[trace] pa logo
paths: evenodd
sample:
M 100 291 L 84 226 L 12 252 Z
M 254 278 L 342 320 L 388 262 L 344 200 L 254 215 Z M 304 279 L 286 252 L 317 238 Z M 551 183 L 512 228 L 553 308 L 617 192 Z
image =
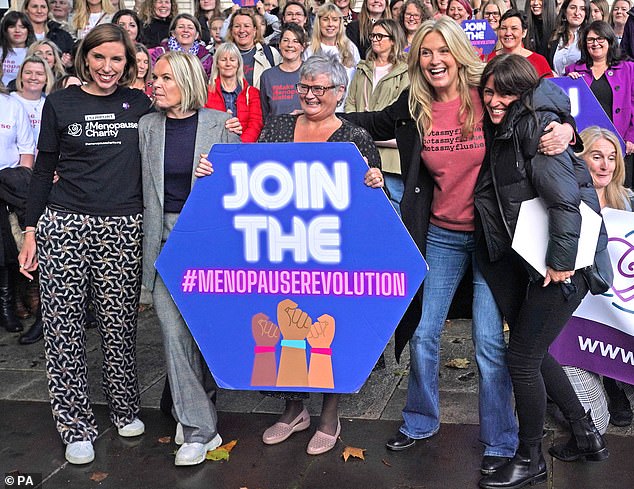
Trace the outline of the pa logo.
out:
M 75 123 L 68 126 L 68 134 L 71 136 L 75 137 L 79 137 L 82 133 L 82 128 L 81 124 L 77 123 Z

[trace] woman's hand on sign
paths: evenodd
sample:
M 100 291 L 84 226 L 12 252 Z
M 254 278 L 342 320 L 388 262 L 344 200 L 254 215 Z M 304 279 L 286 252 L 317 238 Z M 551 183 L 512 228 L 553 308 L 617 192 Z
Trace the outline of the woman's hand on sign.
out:
M 195 169 L 194 172 L 195 177 L 200 178 L 205 177 L 210 175 L 214 172 L 212 164 L 207 158 L 209 154 L 201 154 L 198 164 Z
M 573 79 L 578 79 L 582 77 L 582 74 L 578 72 L 571 72 L 567 74 L 567 76 Z
M 384 181 L 383 176 L 381 172 L 378 168 L 370 168 L 366 173 L 364 179 L 364 183 L 368 186 L 372 188 L 384 188 Z

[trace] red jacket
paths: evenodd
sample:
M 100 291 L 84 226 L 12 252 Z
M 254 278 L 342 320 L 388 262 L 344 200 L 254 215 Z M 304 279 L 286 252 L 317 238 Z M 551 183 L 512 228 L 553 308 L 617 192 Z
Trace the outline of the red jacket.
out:
M 236 102 L 237 116 L 242 126 L 243 131 L 241 137 L 242 143 L 253 142 L 257 142 L 261 131 L 263 127 L 263 121 L 259 90 L 253 86 L 249 86 L 246 80 L 243 80 L 243 88 L 240 92 Z M 215 109 L 225 112 L 227 111 L 221 89 L 221 83 L 219 75 L 215 81 L 215 90 L 212 89 L 211 85 L 208 85 L 208 96 L 205 108 Z

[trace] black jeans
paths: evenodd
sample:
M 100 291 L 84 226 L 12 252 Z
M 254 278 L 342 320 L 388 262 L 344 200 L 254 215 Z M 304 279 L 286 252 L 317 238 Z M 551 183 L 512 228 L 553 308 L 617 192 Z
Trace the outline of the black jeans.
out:
M 581 274 L 577 273 L 571 279 L 571 284 L 551 284 L 544 288 L 541 283 L 529 282 L 523 301 L 516 316 L 507 318 L 511 332 L 507 356 L 507 360 L 513 385 L 519 422 L 519 440 L 530 445 L 539 442 L 542 437 L 547 398 L 547 393 L 559 407 L 567 419 L 578 419 L 584 415 L 584 410 L 560 365 L 548 352 L 549 347 L 559 334 L 587 292 L 588 288 Z

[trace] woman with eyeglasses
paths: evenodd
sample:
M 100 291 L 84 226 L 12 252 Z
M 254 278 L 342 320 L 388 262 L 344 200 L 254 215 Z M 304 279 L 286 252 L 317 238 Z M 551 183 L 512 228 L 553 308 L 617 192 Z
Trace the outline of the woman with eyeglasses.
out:
M 270 118 L 261 133 L 259 142 L 275 143 L 300 142 L 353 142 L 367 161 L 370 168 L 364 176 L 364 184 L 374 188 L 381 188 L 384 184 L 380 169 L 380 156 L 370 136 L 366 131 L 339 117 L 335 112 L 336 107 L 342 104 L 348 83 L 348 79 L 345 67 L 332 55 L 314 55 L 305 61 L 300 70 L 300 81 L 296 86 L 303 114 L 283 115 Z M 308 393 L 292 392 L 266 393 L 285 400 L 285 409 L 278 421 L 264 432 L 262 438 L 264 444 L 271 445 L 281 443 L 287 439 L 294 433 L 306 430 L 310 427 L 311 419 L 308 411 L 304 405 L 304 400 L 308 398 Z M 341 429 L 338 412 L 339 394 L 324 393 L 318 428 L 305 449 L 309 455 L 318 455 L 328 452 L 336 445 Z M 213 170 L 208 160 L 201 159 L 194 175 L 200 177 L 210 175 Z
M 407 71 L 407 56 L 404 51 L 405 38 L 402 31 L 396 21 L 389 19 L 381 19 L 374 24 L 371 35 L 372 49 L 367 59 L 360 62 L 349 89 L 348 95 L 345 102 L 345 112 L 379 111 L 392 104 L 409 85 L 409 77 Z M 375 141 L 381 157 L 382 171 L 392 204 L 400 215 L 400 202 L 403 192 L 403 187 L 398 150 L 396 146 L 396 141 L 394 139 L 387 141 Z
M 502 16 L 509 9 L 506 5 L 503 0 L 489 0 L 483 4 L 482 11 L 482 18 L 487 21 L 493 30 L 497 32 L 500 24 L 500 20 Z
M 525 9 L 528 25 L 526 38 L 524 40 L 524 47 L 541 55 L 547 58 L 548 52 L 548 43 L 551 33 L 555 31 L 557 23 L 557 7 L 556 0 L 530 0 L 526 2 Z
M 571 78 L 583 78 L 595 96 L 625 142 L 626 146 L 626 186 L 632 186 L 632 164 L 634 148 L 634 62 L 630 61 L 623 55 L 614 31 L 605 21 L 594 21 L 582 35 L 581 51 L 582 55 L 579 62 L 568 67 L 566 71 Z
M 264 71 L 260 81 L 260 95 L 262 107 L 262 115 L 265 123 L 272 116 L 284 114 L 291 114 L 302 109 L 295 86 L 299 81 L 299 71 L 302 65 L 302 56 L 306 46 L 306 34 L 303 28 L 294 23 L 282 25 L 279 49 L 283 61 L 278 65 Z
M 364 0 L 357 19 L 349 23 L 345 29 L 347 37 L 352 41 L 357 48 L 362 58 L 365 59 L 371 47 L 371 43 L 370 36 L 373 24 L 378 20 L 384 18 L 391 18 L 391 11 L 388 4 L 388 0 Z
M 308 13 L 303 3 L 292 1 L 285 4 L 282 10 L 282 22 L 286 24 L 291 23 L 295 23 L 304 29 L 309 37 L 313 29 L 308 20 Z
M 404 48 L 404 52 L 409 52 L 412 40 L 416 32 L 422 23 L 431 17 L 430 13 L 421 2 L 420 0 L 407 0 L 404 4 L 399 17 L 401 27 L 406 37 L 406 44 Z

